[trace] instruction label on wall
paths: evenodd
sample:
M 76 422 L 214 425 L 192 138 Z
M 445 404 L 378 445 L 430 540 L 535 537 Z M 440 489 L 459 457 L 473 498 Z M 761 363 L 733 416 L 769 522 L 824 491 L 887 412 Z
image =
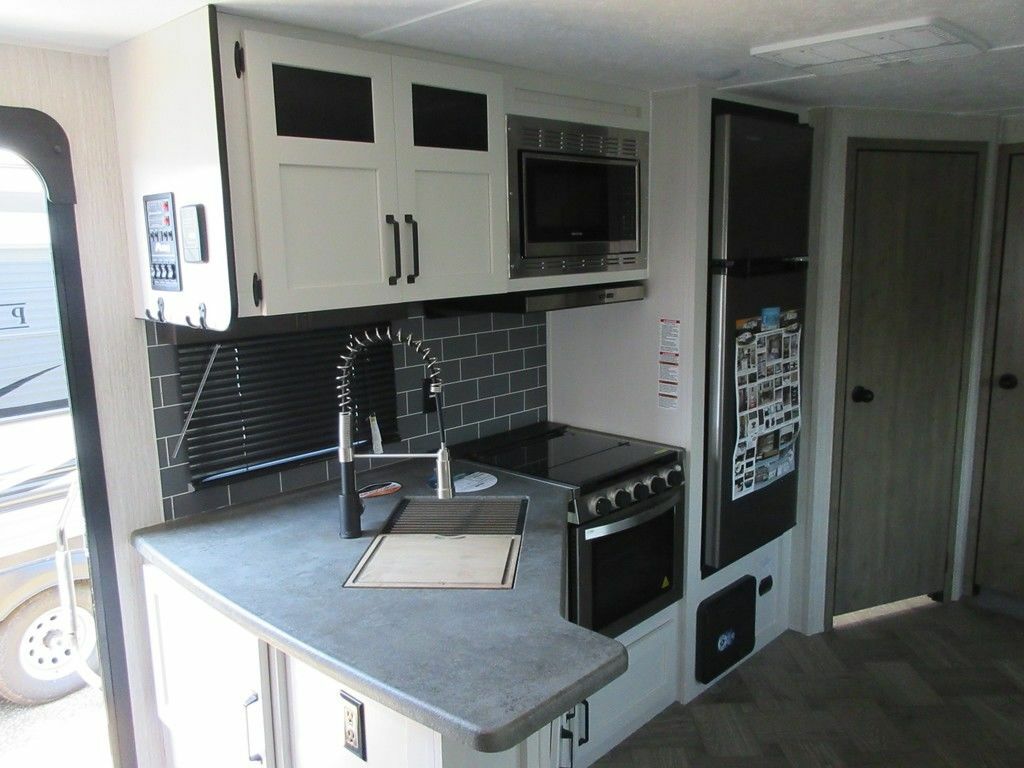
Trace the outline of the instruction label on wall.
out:
M 733 460 L 733 500 L 758 491 L 794 471 L 796 467 L 796 445 L 801 423 L 800 363 L 801 325 L 797 309 L 763 308 L 760 316 L 736 320 L 735 371 L 737 437 Z
M 659 323 L 658 395 L 658 407 L 670 409 L 678 409 L 679 386 L 680 326 L 679 319 L 660 318 Z

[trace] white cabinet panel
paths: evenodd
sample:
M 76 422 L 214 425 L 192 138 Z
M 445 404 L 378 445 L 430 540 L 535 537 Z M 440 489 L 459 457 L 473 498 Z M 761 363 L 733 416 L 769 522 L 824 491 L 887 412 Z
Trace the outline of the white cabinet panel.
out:
M 488 174 L 417 170 L 413 180 L 414 196 L 412 206 L 419 221 L 419 241 L 421 265 L 420 288 L 439 282 L 442 276 L 446 278 L 470 276 L 487 280 L 492 272 L 490 261 L 482 255 L 490 252 L 492 210 L 490 196 L 490 179 Z
M 285 260 L 286 292 L 296 295 L 319 290 L 332 291 L 342 285 L 371 290 L 387 283 L 383 262 L 371 258 L 345 258 L 345 254 L 371 254 L 387 251 L 378 224 L 383 215 L 379 208 L 380 191 L 379 174 L 375 169 L 313 166 L 281 165 L 280 169 L 284 252 L 289 255 Z M 340 214 L 325 216 L 325 209 Z M 278 286 L 273 286 L 275 301 Z
M 391 56 L 247 31 L 244 35 L 246 66 L 246 87 L 259 267 L 264 286 L 265 313 L 274 314 L 400 302 L 401 288 L 388 280 L 394 264 L 394 228 L 384 218 L 397 210 Z M 331 133 L 331 119 L 346 121 L 346 108 L 332 112 L 330 106 L 339 99 L 351 101 L 352 111 L 367 111 L 365 126 L 352 116 L 352 136 Z M 297 85 L 286 80 L 296 74 L 310 79 Z M 310 89 L 301 99 L 294 92 Z
M 393 62 L 396 144 L 400 208 L 404 224 L 409 214 L 418 224 L 419 277 L 405 284 L 405 299 L 412 300 L 503 292 L 507 285 L 507 165 L 502 82 L 500 75 L 434 63 L 394 57 Z M 416 121 L 444 122 L 437 107 L 432 111 L 417 106 L 415 89 L 425 86 L 443 100 L 446 94 L 455 97 L 447 116 L 454 116 L 449 132 L 442 126 L 431 145 L 430 132 Z M 459 97 L 477 98 L 486 111 L 457 113 Z M 413 247 L 411 225 L 407 231 L 406 272 L 412 270 Z M 457 125 L 458 121 L 480 120 L 479 132 Z M 468 136 L 476 148 L 459 147 L 459 142 Z M 437 146 L 451 140 L 452 146 Z
M 678 645 L 678 625 L 674 617 L 667 622 L 648 630 L 626 644 L 629 657 L 629 666 L 626 672 L 589 698 L 589 742 L 576 747 L 575 768 L 586 768 L 675 700 Z M 584 735 L 585 708 L 581 705 L 577 710 L 575 728 L 577 736 Z
M 353 696 L 363 702 L 366 757 L 365 762 L 345 748 L 344 741 L 342 686 L 324 674 L 290 657 L 287 662 L 288 718 L 290 733 L 292 768 L 407 768 L 414 766 L 425 768 L 440 768 L 440 736 L 424 726 L 357 694 Z
M 258 762 L 250 758 L 260 755 L 264 766 L 272 766 L 272 743 L 267 737 L 264 722 L 267 694 L 261 671 L 261 647 L 258 639 L 218 612 L 204 604 L 150 565 L 145 567 L 145 581 L 157 700 L 158 715 L 164 727 L 168 766 L 172 768 L 250 768 Z

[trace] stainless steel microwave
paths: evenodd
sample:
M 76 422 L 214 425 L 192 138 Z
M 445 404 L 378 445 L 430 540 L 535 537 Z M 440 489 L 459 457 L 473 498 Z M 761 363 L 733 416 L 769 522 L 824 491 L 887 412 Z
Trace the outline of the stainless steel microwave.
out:
M 510 115 L 507 122 L 509 161 L 510 274 L 512 278 L 571 273 L 646 269 L 648 133 L 640 131 Z

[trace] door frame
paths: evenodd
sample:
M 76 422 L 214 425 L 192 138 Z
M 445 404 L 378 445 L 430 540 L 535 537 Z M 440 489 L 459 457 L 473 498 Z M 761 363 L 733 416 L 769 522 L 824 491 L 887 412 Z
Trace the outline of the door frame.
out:
M 994 370 L 996 335 L 1004 258 L 1011 156 L 1024 154 L 1024 143 L 1002 144 L 998 152 L 990 260 L 984 310 L 985 314 L 981 351 L 982 356 L 978 386 L 979 395 L 977 404 L 975 441 L 973 447 L 973 461 L 972 484 L 968 512 L 965 559 L 962 589 L 965 594 L 976 594 L 976 572 L 980 527 L 982 495 Z
M 961 467 L 965 451 L 964 438 L 969 407 L 969 387 L 971 380 L 971 328 L 978 309 L 976 291 L 980 255 L 983 195 L 988 145 L 984 142 L 887 139 L 851 137 L 847 142 L 843 221 L 844 226 L 841 273 L 836 387 L 834 393 L 834 428 L 832 446 L 831 487 L 828 517 L 828 548 L 827 557 L 824 624 L 826 631 L 833 628 L 836 580 L 838 564 L 838 537 L 846 406 L 846 394 L 849 390 L 848 365 L 853 259 L 853 228 L 855 209 L 857 154 L 861 151 L 916 152 L 974 154 L 977 160 L 974 195 L 974 212 L 968 270 L 967 300 L 964 317 L 964 345 L 962 357 L 954 452 L 954 467 Z M 947 554 L 944 580 L 943 601 L 949 600 L 953 589 L 952 585 L 958 503 L 963 481 L 962 472 L 957 472 L 953 479 L 947 537 Z
M 78 463 L 95 610 L 99 654 L 112 757 L 115 768 L 135 768 L 137 762 L 122 619 L 92 363 L 75 214 L 76 197 L 69 140 L 61 126 L 47 114 L 34 109 L 0 106 L 0 145 L 17 153 L 37 171 L 46 189 L 56 294 Z

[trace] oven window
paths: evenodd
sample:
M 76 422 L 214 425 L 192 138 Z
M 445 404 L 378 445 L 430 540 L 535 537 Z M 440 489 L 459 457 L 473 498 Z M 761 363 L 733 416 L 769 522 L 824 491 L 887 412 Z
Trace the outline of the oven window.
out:
M 675 576 L 673 565 L 673 508 L 663 514 L 635 528 L 591 541 L 592 620 L 594 630 L 599 631 L 673 589 Z
M 637 240 L 637 185 L 638 165 L 633 162 L 554 158 L 547 156 L 525 155 L 523 159 L 525 239 L 528 245 L 537 243 L 632 242 Z

